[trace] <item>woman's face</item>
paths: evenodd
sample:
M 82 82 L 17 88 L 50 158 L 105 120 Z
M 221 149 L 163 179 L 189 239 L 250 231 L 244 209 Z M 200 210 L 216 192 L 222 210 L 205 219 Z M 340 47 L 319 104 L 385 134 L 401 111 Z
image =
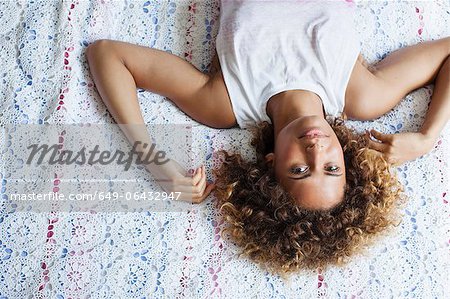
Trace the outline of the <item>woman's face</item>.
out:
M 278 181 L 296 200 L 299 206 L 309 209 L 329 209 L 340 203 L 344 196 L 345 176 L 345 166 L 342 148 L 334 131 L 325 119 L 318 116 L 303 116 L 291 122 L 280 131 L 276 139 L 274 154 L 270 153 L 266 157 L 268 161 L 273 160 L 272 164 L 275 168 L 275 175 Z M 309 131 L 309 136 L 302 136 Z M 310 131 L 315 127 L 316 131 Z M 325 136 L 319 136 L 322 132 Z

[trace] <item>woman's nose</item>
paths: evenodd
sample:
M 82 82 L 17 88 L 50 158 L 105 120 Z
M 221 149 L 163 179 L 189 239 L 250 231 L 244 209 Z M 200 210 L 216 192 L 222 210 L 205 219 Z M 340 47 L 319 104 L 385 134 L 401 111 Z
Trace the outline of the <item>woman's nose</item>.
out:
M 322 150 L 323 146 L 319 141 L 320 140 L 314 140 L 316 141 L 311 141 L 313 142 L 309 145 L 308 145 L 306 149 L 310 151 L 315 150 Z

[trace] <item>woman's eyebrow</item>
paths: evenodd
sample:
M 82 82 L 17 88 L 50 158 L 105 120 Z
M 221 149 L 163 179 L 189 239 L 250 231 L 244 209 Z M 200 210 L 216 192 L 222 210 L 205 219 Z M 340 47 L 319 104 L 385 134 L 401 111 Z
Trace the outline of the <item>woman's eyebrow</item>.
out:
M 295 180 L 299 180 L 304 179 L 312 175 L 309 173 L 305 175 L 300 177 L 288 177 Z M 337 177 L 344 175 L 342 173 L 340 174 L 326 173 L 326 175 Z

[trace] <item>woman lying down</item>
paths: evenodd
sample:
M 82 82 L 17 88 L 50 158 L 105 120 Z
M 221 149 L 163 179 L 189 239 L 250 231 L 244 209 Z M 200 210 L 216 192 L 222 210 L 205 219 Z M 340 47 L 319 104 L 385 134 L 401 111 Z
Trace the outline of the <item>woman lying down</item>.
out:
M 350 10 L 346 2 L 288 1 L 233 1 L 221 0 L 220 28 L 216 41 L 216 55 L 209 74 L 204 74 L 182 58 L 163 51 L 113 40 L 99 40 L 88 47 L 87 54 L 91 72 L 100 95 L 116 121 L 123 124 L 145 124 L 137 100 L 136 87 L 143 88 L 167 97 L 188 115 L 198 122 L 213 128 L 246 128 L 253 132 L 252 144 L 257 152 L 256 162 L 245 161 L 240 154 L 220 151 L 222 166 L 214 171 L 216 182 L 208 184 L 204 167 L 197 168 L 192 176 L 173 159 L 162 167 L 149 166 L 148 170 L 160 178 L 160 185 L 167 192 L 180 191 L 185 200 L 201 202 L 214 190 L 223 216 L 228 223 L 227 232 L 251 259 L 278 273 L 293 272 L 303 268 L 314 269 L 332 264 L 340 265 L 398 220 L 398 205 L 403 197 L 403 189 L 391 167 L 417 158 L 430 151 L 450 116 L 450 37 L 422 43 L 397 50 L 374 65 L 368 65 L 362 57 Z M 428 84 L 434 84 L 434 92 L 421 131 L 395 134 L 383 134 L 374 130 L 361 135 L 345 125 L 345 120 L 373 120 L 390 111 L 409 93 Z M 140 140 L 150 142 L 149 136 L 132 131 L 130 141 Z M 265 21 L 268 14 L 272 22 Z

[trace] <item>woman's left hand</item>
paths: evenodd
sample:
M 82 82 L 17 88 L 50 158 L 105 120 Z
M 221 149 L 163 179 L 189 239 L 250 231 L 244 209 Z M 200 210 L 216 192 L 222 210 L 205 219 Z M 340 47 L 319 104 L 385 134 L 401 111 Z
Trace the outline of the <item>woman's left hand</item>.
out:
M 369 131 L 379 142 L 370 139 L 368 130 L 365 137 L 369 139 L 369 148 L 381 152 L 384 156 L 387 162 L 395 166 L 398 166 L 409 160 L 413 160 L 429 152 L 432 148 L 434 144 L 434 140 L 419 132 L 411 132 L 392 134 L 383 134 L 373 129 Z

